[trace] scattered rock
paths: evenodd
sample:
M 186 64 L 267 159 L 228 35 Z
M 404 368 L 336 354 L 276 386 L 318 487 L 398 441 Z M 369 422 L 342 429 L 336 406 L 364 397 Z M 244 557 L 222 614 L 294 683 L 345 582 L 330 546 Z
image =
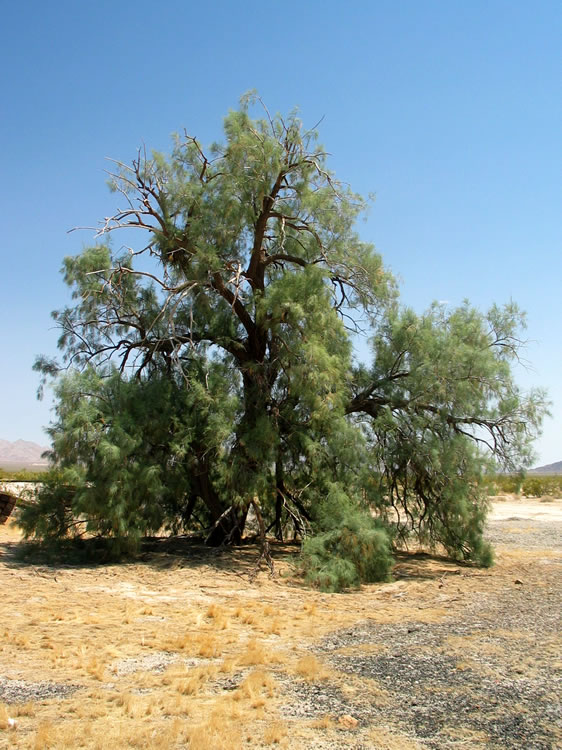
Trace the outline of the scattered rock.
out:
M 148 671 L 157 673 L 161 673 L 171 664 L 179 660 L 178 655 L 174 653 L 165 651 L 157 651 L 146 655 L 117 661 L 110 666 L 110 671 L 119 677 L 140 671 Z
M 0 677 L 0 701 L 9 704 L 48 699 L 59 699 L 67 697 L 71 695 L 82 686 L 78 685 L 48 682 L 30 682 L 22 680 L 13 680 L 6 678 Z

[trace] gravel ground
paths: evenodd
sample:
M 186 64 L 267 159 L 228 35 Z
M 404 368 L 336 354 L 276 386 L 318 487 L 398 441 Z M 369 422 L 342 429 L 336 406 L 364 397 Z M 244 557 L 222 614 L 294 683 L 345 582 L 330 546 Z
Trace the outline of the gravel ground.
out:
M 506 519 L 489 523 L 487 537 L 493 545 L 500 545 L 508 547 L 533 549 L 540 548 L 558 550 L 562 549 L 562 523 L 558 522 L 529 520 L 516 515 Z
M 274 668 L 278 691 L 275 705 L 290 728 L 330 717 L 336 728 L 324 733 L 310 729 L 310 740 L 286 746 L 300 750 L 343 750 L 423 748 L 434 750 L 457 748 L 505 750 L 555 750 L 562 747 L 560 614 L 562 610 L 561 563 L 562 522 L 525 517 L 524 512 L 489 522 L 487 535 L 496 548 L 500 564 L 491 571 L 430 561 L 434 571 L 403 560 L 397 567 L 397 582 L 387 587 L 388 598 L 384 598 L 384 588 L 365 589 L 374 617 L 363 609 L 358 621 L 311 641 L 307 647 L 327 670 L 322 678 L 307 680 L 287 673 L 283 665 Z M 12 680 L 0 676 L 0 704 L 67 699 L 82 686 L 68 683 Z M 109 668 L 114 680 L 103 687 L 116 689 L 138 672 L 160 673 L 175 661 L 195 666 L 206 660 L 186 659 L 172 651 L 161 650 L 114 662 Z M 220 676 L 209 683 L 209 690 L 218 694 L 237 689 L 251 668 Z M 386 622 L 376 608 L 393 612 L 393 602 L 409 602 L 400 621 Z M 392 740 L 379 743 L 372 738 L 382 728 Z M 34 567 L 36 575 L 53 578 L 53 571 Z M 343 733 L 337 722 L 351 721 Z
M 178 655 L 171 652 L 157 651 L 142 657 L 125 659 L 115 662 L 109 667 L 109 671 L 114 674 L 118 678 L 122 676 L 142 671 L 149 671 L 157 673 L 162 673 L 171 664 L 179 661 Z
M 464 637 L 473 635 L 475 627 L 483 634 L 481 641 L 499 645 L 505 636 L 489 636 L 480 616 L 477 623 L 471 617 L 457 624 L 427 625 L 417 628 L 402 626 L 370 626 L 369 642 L 383 642 L 386 646 L 381 654 L 339 654 L 334 650 L 328 660 L 338 669 L 376 682 L 390 693 L 393 717 L 399 716 L 401 726 L 412 731 L 431 748 L 446 748 L 445 730 L 458 727 L 486 733 L 490 746 L 512 748 L 555 748 L 556 728 L 562 726 L 558 697 L 560 693 L 560 674 L 556 675 L 537 650 L 533 676 L 516 667 L 518 661 L 528 661 L 532 650 L 532 638 L 510 644 L 509 663 L 501 665 L 498 657 L 501 647 L 490 654 L 480 653 L 470 648 L 470 641 L 461 656 L 448 648 L 452 636 Z M 370 705 L 366 716 L 364 705 L 358 711 L 348 705 L 347 712 L 366 721 L 381 720 L 388 714 L 388 706 Z M 344 641 L 347 647 L 354 641 L 354 633 L 346 631 Z M 360 632 L 359 640 L 366 638 L 364 625 Z M 333 646 L 333 638 L 326 645 Z
M 420 747 L 438 750 L 455 747 L 551 750 L 562 747 L 562 673 L 560 633 L 562 602 L 560 582 L 560 558 L 549 556 L 532 559 L 516 568 L 522 577 L 499 581 L 496 574 L 466 569 L 460 576 L 476 577 L 470 597 L 459 594 L 450 615 L 439 623 L 415 622 L 381 624 L 368 620 L 331 634 L 314 647 L 319 657 L 340 673 L 359 680 L 364 687 L 352 700 L 341 691 L 345 680 L 318 683 L 294 682 L 285 689 L 290 699 L 284 707 L 285 714 L 310 718 L 325 714 L 349 714 L 358 720 L 358 728 L 386 724 L 390 716 L 396 730 L 416 739 Z M 497 545 L 498 555 L 516 548 L 554 550 L 560 547 L 562 524 L 511 518 L 490 523 L 488 537 Z M 457 576 L 450 575 L 442 585 L 447 591 L 457 587 Z
M 71 684 L 57 683 L 45 681 L 39 682 L 32 682 L 20 680 L 13 680 L 0 676 L 0 701 L 7 704 L 18 703 L 24 703 L 30 701 L 38 701 L 50 699 L 59 699 L 68 697 L 78 690 L 82 686 Z

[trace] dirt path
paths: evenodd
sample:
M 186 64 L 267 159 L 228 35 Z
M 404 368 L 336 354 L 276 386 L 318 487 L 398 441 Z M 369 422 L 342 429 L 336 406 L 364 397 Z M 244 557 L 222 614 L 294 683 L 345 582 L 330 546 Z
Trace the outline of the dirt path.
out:
M 562 742 L 560 707 L 560 650 L 562 500 L 521 502 L 511 499 L 494 502 L 488 530 L 497 550 L 497 564 L 488 571 L 425 556 L 403 556 L 397 561 L 394 583 L 368 586 L 350 594 L 328 595 L 303 589 L 290 574 L 294 548 L 278 547 L 275 551 L 279 576 L 274 581 L 263 571 L 252 584 L 248 579 L 257 551 L 249 546 L 221 554 L 203 549 L 157 545 L 135 564 L 94 566 L 53 566 L 22 564 L 13 557 L 20 538 L 12 523 L 0 529 L 0 748 L 206 748 L 341 748 L 395 750 L 462 748 L 556 749 Z

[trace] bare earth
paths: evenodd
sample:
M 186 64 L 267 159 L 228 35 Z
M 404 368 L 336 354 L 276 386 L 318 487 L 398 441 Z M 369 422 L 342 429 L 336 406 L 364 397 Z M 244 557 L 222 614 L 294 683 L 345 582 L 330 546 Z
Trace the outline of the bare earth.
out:
M 155 543 L 134 565 L 52 566 L 19 563 L 14 555 L 20 539 L 15 525 L 0 526 L 0 748 L 206 748 L 338 748 L 394 750 L 457 748 L 558 748 L 562 746 L 560 629 L 562 500 L 520 500 L 508 496 L 494 501 L 487 533 L 496 547 L 497 564 L 488 571 L 424 555 L 403 556 L 397 561 L 393 583 L 367 586 L 354 593 L 328 595 L 304 589 L 291 572 L 295 548 L 280 545 L 275 549 L 277 577 L 272 580 L 265 569 L 250 583 L 257 553 L 253 546 L 220 553 L 179 543 Z

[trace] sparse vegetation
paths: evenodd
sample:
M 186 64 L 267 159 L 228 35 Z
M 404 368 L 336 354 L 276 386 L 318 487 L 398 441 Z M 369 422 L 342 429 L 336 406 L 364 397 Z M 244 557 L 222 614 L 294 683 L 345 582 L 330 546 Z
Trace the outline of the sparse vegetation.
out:
M 5 481 L 37 482 L 43 481 L 46 469 L 37 471 L 29 469 L 16 469 L 0 468 L 0 482 Z
M 498 562 L 493 574 L 436 557 L 401 554 L 392 570 L 393 584 L 370 584 L 344 594 L 325 594 L 303 586 L 292 570 L 298 547 L 277 543 L 278 579 L 262 573 L 250 582 L 256 551 L 249 545 L 217 552 L 199 545 L 178 550 L 166 545 L 147 552 L 136 563 L 101 565 L 18 563 L 12 553 L 22 540 L 13 522 L 0 528 L 0 582 L 3 618 L 0 628 L 0 748 L 23 750 L 102 750 L 106 746 L 164 749 L 218 748 L 371 747 L 401 750 L 431 746 L 444 750 L 454 744 L 482 749 L 493 746 L 555 747 L 560 739 L 555 721 L 558 696 L 555 689 L 560 585 L 558 572 L 561 499 L 548 504 L 515 500 L 522 510 L 544 508 L 545 522 L 509 519 L 491 524 L 498 546 Z M 478 710 L 465 711 L 461 707 L 478 703 Z
M 562 494 L 562 476 L 553 475 L 553 476 L 528 475 L 522 483 L 521 494 L 527 497 L 541 497 L 545 496 L 554 497 L 560 497 Z
M 489 495 L 511 494 L 515 494 L 527 497 L 562 497 L 562 475 L 518 474 L 495 474 L 485 478 L 484 484 Z

